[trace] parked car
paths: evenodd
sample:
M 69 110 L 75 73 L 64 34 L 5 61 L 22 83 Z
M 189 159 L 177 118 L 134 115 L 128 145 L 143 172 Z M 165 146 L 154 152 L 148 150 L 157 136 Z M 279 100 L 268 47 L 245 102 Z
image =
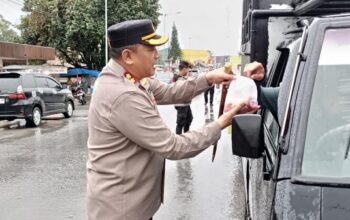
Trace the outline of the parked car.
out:
M 5 72 L 0 74 L 0 120 L 4 120 L 25 119 L 28 126 L 36 127 L 40 125 L 42 117 L 63 112 L 64 118 L 69 118 L 73 115 L 74 107 L 74 99 L 71 91 L 66 88 L 63 88 L 62 85 L 53 78 L 47 75 L 31 73 L 25 73 Z
M 155 78 L 163 82 L 167 83 L 171 83 L 173 78 L 173 73 L 169 72 L 157 71 L 155 75 Z
M 199 76 L 199 70 L 197 69 L 190 69 L 189 72 L 189 77 L 195 78 Z
M 233 120 L 232 146 L 234 155 L 242 156 L 246 195 L 246 219 L 259 220 L 270 219 L 274 220 L 285 219 L 331 219 L 344 220 L 349 219 L 350 213 L 350 61 L 347 55 L 350 47 L 350 14 L 340 14 L 328 16 L 321 16 L 299 22 L 300 27 L 285 33 L 284 41 L 278 43 L 269 70 L 267 87 L 279 87 L 277 114 L 273 114 L 273 109 L 263 109 L 259 114 L 236 116 Z M 263 45 L 256 40 L 262 38 L 255 38 L 254 45 Z M 274 10 L 272 15 L 278 14 Z M 266 17 L 261 17 L 267 21 Z

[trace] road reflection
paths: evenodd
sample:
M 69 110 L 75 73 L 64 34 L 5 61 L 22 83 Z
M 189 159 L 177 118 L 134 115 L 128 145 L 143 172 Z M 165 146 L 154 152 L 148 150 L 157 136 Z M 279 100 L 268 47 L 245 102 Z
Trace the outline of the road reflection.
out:
M 191 163 L 189 159 L 185 159 L 177 162 L 177 197 L 186 201 L 188 201 L 192 199 L 193 191 L 193 182 L 192 184 L 193 179 L 192 172 Z
M 240 160 L 232 155 L 231 143 L 229 134 L 227 130 L 223 130 L 219 141 L 216 158 L 213 164 L 211 160 L 212 152 L 212 147 L 210 147 L 195 157 L 178 161 L 166 161 L 165 194 L 164 204 L 160 208 L 153 218 L 155 220 L 167 219 L 174 220 L 221 219 L 222 220 L 230 219 L 239 220 L 244 219 L 244 191 Z M 205 106 L 203 96 L 199 96 L 192 100 L 191 108 L 192 108 L 194 119 L 190 129 L 197 129 L 202 127 L 204 123 L 209 123 L 217 119 L 219 100 L 215 101 L 214 106 Z M 169 127 L 175 129 L 176 116 L 176 112 L 173 107 L 164 107 L 159 107 L 160 113 L 165 120 Z
M 204 110 L 205 118 L 205 123 L 209 123 L 213 121 L 214 121 L 214 110 L 212 105 L 210 105 L 208 109 L 208 106 L 205 106 L 205 112 Z

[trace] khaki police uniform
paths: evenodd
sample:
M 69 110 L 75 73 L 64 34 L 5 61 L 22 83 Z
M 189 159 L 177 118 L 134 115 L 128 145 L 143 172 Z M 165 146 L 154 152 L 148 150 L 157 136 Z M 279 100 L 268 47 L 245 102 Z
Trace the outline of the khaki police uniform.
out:
M 183 135 L 175 135 L 166 125 L 160 116 L 156 104 L 173 104 L 187 102 L 197 95 L 206 90 L 209 86 L 204 76 L 175 84 L 166 84 L 154 79 L 146 79 L 139 82 L 133 82 L 127 78 L 123 67 L 111 59 L 99 76 L 95 83 L 88 115 L 88 127 L 89 131 L 88 146 L 87 179 L 88 216 L 90 220 L 147 220 L 152 217 L 159 207 L 162 201 L 164 181 L 165 158 L 174 160 L 193 157 L 208 147 L 219 139 L 221 131 L 219 124 L 215 122 L 206 125 L 200 129 L 191 131 Z M 118 46 L 123 45 L 121 39 L 109 42 Z M 143 25 L 145 21 L 137 21 Z M 133 33 L 131 30 L 124 33 Z

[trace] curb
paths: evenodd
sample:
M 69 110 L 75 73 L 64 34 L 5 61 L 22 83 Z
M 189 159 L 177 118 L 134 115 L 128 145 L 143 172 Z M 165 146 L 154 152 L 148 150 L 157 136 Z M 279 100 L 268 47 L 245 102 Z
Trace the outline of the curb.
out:
M 18 125 L 20 125 L 20 121 L 18 120 L 10 121 L 6 120 L 2 120 L 1 122 L 0 120 L 0 129 L 3 128 L 10 127 L 14 125 L 20 126 Z
M 13 126 L 20 126 L 21 122 L 20 119 L 16 119 L 12 121 L 4 120 L 0 120 L 0 129 L 7 128 L 9 128 Z M 79 110 L 75 110 L 73 114 L 73 117 L 88 117 L 87 110 L 83 109 L 77 109 Z M 52 115 L 49 116 L 45 116 L 43 120 L 48 119 L 55 119 L 59 118 L 60 119 L 64 119 L 64 116 L 60 113 Z

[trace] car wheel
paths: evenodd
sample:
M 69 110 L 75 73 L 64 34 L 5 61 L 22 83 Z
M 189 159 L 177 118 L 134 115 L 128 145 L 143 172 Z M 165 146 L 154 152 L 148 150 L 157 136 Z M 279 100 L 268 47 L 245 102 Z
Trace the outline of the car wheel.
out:
M 40 125 L 41 121 L 41 111 L 39 107 L 34 107 L 32 111 L 32 116 L 30 118 L 26 119 L 27 123 L 27 126 L 34 127 L 38 127 Z
M 72 101 L 68 101 L 66 105 L 66 112 L 63 113 L 65 118 L 69 118 L 72 117 L 73 113 L 73 105 Z

